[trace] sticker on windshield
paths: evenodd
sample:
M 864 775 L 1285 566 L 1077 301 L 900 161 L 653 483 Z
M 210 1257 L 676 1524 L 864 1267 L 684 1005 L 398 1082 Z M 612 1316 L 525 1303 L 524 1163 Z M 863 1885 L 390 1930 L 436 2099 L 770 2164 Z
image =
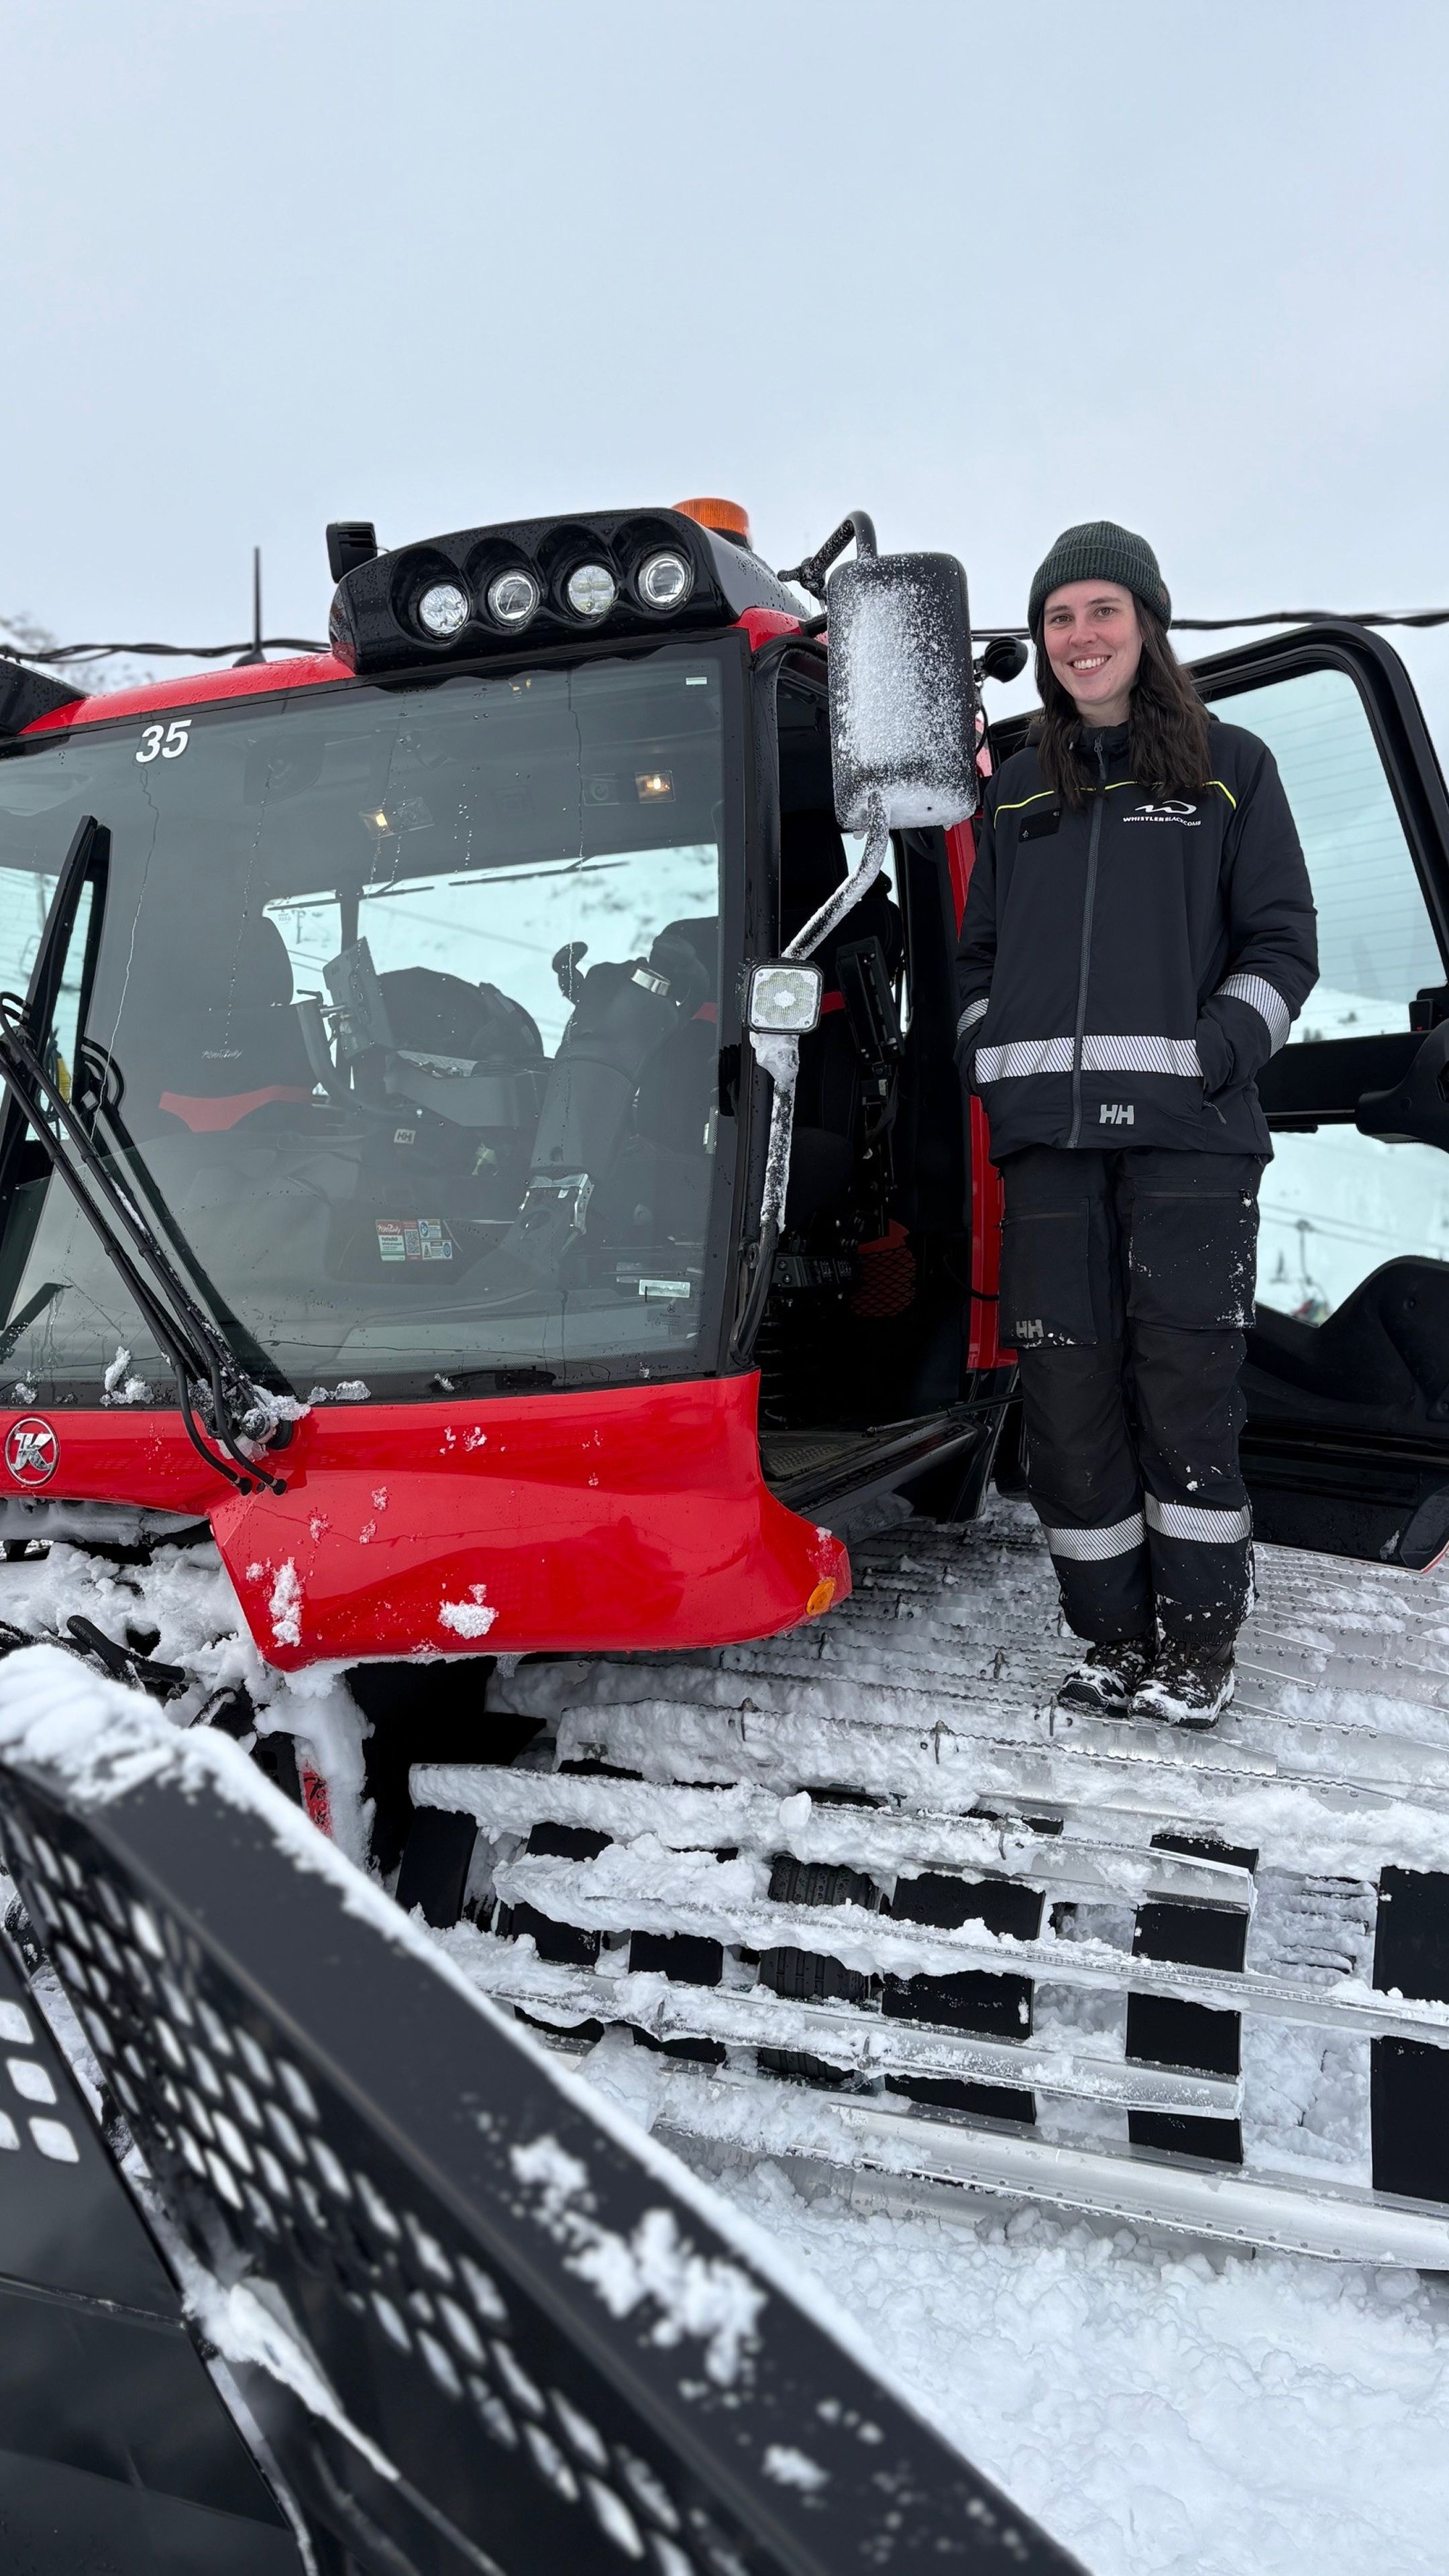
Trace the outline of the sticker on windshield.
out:
M 135 756 L 136 763 L 147 764 L 158 758 L 173 759 L 183 756 L 188 747 L 190 728 L 193 718 L 176 719 L 167 726 L 159 723 L 144 727 Z
M 379 1257 L 384 1261 L 452 1260 L 454 1247 L 441 1218 L 376 1219 Z

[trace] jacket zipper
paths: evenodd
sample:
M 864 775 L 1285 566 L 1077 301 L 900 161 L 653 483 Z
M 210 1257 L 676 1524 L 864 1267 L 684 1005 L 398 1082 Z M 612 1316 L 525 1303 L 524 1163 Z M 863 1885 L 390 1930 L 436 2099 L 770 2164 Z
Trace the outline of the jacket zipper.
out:
M 1105 807 L 1107 763 L 1105 747 L 1100 738 L 1096 746 L 1099 782 L 1090 831 L 1082 931 L 1081 954 L 1072 1065 L 1072 1119 L 1067 1148 L 1078 1146 L 1082 1116 L 1082 1058 L 1089 975 L 1090 949 L 1102 820 Z

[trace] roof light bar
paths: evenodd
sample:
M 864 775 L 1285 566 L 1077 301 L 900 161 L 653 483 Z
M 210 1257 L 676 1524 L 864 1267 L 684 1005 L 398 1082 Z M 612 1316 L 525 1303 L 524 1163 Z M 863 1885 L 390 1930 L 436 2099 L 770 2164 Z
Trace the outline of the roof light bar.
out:
M 617 643 L 734 624 L 747 608 L 767 609 L 798 618 L 798 602 L 744 546 L 737 529 L 723 533 L 678 510 L 648 509 L 503 524 L 449 533 L 354 564 L 336 585 L 330 628 L 331 649 L 346 666 L 365 676 L 426 668 L 442 660 L 476 661 L 505 650 L 536 649 L 579 643 L 586 634 Z

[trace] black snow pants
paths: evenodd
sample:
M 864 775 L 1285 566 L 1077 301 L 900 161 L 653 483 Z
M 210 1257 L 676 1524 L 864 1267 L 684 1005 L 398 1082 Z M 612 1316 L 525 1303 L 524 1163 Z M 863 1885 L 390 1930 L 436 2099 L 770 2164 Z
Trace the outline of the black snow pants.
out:
M 1211 1650 L 1230 1646 L 1251 1602 L 1251 1520 L 1237 1454 L 1245 1408 L 1238 1384 L 1252 1310 L 1261 1157 L 1187 1150 L 1076 1150 L 1029 1146 L 1002 1161 L 1006 1203 L 1001 1272 L 1001 1333 L 1019 1352 L 1029 1497 L 1044 1526 L 1068 1623 L 1079 1636 L 1102 1643 L 1148 1634 L 1156 1621 L 1166 1639 Z

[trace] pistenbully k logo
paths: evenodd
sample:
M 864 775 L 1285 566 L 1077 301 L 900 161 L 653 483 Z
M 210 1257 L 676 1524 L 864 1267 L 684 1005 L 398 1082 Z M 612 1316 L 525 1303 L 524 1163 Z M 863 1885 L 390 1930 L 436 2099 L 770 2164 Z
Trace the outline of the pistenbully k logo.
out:
M 52 1427 L 40 1417 L 26 1417 L 13 1424 L 5 1440 L 4 1455 L 7 1470 L 16 1483 L 26 1487 L 36 1487 L 50 1480 L 58 1462 L 58 1438 Z

